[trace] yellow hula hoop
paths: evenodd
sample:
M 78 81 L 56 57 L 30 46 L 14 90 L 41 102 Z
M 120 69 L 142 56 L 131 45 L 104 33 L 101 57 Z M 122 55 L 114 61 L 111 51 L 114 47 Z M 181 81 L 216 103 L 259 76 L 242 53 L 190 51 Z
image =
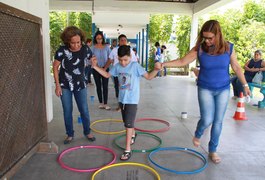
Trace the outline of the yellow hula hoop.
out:
M 123 122 L 122 120 L 114 119 L 103 119 L 101 120 L 97 120 L 92 123 L 91 124 L 90 126 L 91 130 L 100 134 L 111 135 L 118 134 L 126 132 L 126 130 L 111 132 L 107 132 L 98 130 L 93 127 L 96 123 L 105 122 L 110 122 L 108 121 L 113 122 Z
M 106 166 L 96 171 L 93 175 L 91 180 L 94 180 L 95 176 L 102 171 L 113 167 L 122 166 L 130 165 L 134 166 L 138 166 L 143 167 L 149 170 L 155 174 L 155 175 L 157 179 L 157 180 L 161 180 L 161 178 L 157 171 L 151 167 L 144 164 L 132 162 L 129 162 L 125 163 L 118 163 Z

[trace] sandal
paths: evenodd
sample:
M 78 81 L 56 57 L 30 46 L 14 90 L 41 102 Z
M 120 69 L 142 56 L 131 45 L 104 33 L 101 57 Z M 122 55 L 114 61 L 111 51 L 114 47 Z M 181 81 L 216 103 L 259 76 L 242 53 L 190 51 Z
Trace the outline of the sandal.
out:
M 96 138 L 94 137 L 88 137 L 88 135 L 85 137 L 89 140 L 88 141 L 92 142 L 96 140 Z
M 106 105 L 104 108 L 107 110 L 110 110 L 111 109 L 110 106 Z
M 132 136 L 131 140 L 131 144 L 132 146 L 135 142 L 137 137 L 137 133 L 136 132 L 134 136 Z
M 217 164 L 221 162 L 221 158 L 219 157 L 217 153 L 209 153 L 209 157 L 212 162 L 216 164 Z
M 73 137 L 67 136 L 65 140 L 64 139 L 64 144 L 70 144 L 73 139 Z
M 125 161 L 129 160 L 132 154 L 132 151 L 124 151 L 120 158 L 120 160 Z
M 101 105 L 101 104 L 97 107 L 100 109 L 105 109 L 104 105 Z

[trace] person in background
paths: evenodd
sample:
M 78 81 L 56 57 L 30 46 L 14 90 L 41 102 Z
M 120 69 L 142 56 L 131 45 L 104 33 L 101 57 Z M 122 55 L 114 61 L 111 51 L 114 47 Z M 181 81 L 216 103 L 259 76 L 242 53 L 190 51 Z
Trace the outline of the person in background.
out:
M 91 66 L 91 62 L 89 61 L 85 69 L 86 84 L 93 85 L 93 84 L 91 80 L 92 69 Z M 92 39 L 88 38 L 86 41 L 86 45 L 90 48 L 92 45 Z
M 117 40 L 115 39 L 113 39 L 112 42 L 110 49 L 113 50 L 116 46 L 117 48 Z
M 109 45 L 106 44 L 105 41 L 103 34 L 103 32 L 99 31 L 97 31 L 94 36 L 93 42 L 94 46 L 91 48 L 93 53 L 96 57 L 98 62 L 99 67 L 101 67 L 105 69 L 107 71 L 109 71 L 109 64 L 107 63 L 109 59 L 110 49 Z M 96 71 L 93 70 L 93 75 L 95 82 L 97 91 L 98 99 L 100 104 L 98 107 L 101 109 L 111 110 L 110 106 L 108 106 L 108 78 L 103 77 L 103 76 Z M 103 94 L 102 92 L 103 90 Z
M 139 56 L 138 56 L 136 48 L 133 48 L 133 50 L 135 54 L 135 56 L 137 60 L 138 63 L 139 61 Z
M 245 71 L 244 74 L 245 78 L 247 82 L 252 82 L 252 80 L 256 74 L 257 72 L 261 71 L 265 71 L 265 61 L 262 60 L 262 53 L 260 50 L 256 50 L 254 54 L 254 58 L 253 58 L 246 62 L 246 63 L 244 66 Z M 237 76 L 235 76 L 235 77 L 231 79 L 231 82 L 233 87 L 234 97 L 232 98 L 237 99 L 242 91 L 243 92 L 244 92 L 244 88 L 241 83 Z
M 156 41 L 155 46 L 154 56 L 155 58 L 154 57 L 155 63 L 158 62 L 162 61 L 161 60 L 161 49 L 160 44 L 161 43 L 157 42 Z M 160 70 L 157 75 L 157 77 L 161 77 Z
M 85 39 L 84 33 L 81 30 L 74 26 L 70 26 L 65 28 L 61 35 L 61 38 L 64 44 L 56 51 L 53 64 L 53 69 L 55 84 L 56 85 L 55 92 L 56 95 L 61 98 L 62 105 L 63 109 L 64 120 L 67 137 L 64 141 L 64 144 L 68 144 L 72 141 L 74 137 L 73 120 L 73 104 L 72 100 L 73 96 L 74 96 L 78 109 L 81 115 L 83 127 L 83 133 L 86 138 L 90 141 L 95 141 L 96 139 L 90 132 L 90 117 L 88 108 L 87 97 L 87 91 L 84 71 L 86 62 L 92 58 L 92 52 L 88 46 L 83 44 Z
M 166 61 L 165 57 L 166 59 L 165 55 L 166 51 L 165 53 L 166 47 L 167 46 L 163 45 L 161 47 L 161 57 L 160 62 L 163 63 Z M 163 72 L 164 70 L 163 75 L 166 76 L 167 74 L 166 67 L 163 67 Z
M 118 48 L 118 56 L 119 62 L 108 72 L 98 66 L 95 58 L 92 62 L 92 67 L 106 78 L 113 76 L 118 78 L 120 86 L 119 87 L 119 103 L 121 110 L 122 117 L 126 131 L 126 146 L 125 150 L 119 159 L 124 161 L 129 160 L 132 154 L 131 145 L 134 145 L 137 135 L 134 129 L 134 122 L 136 117 L 137 109 L 137 104 L 139 103 L 140 95 L 140 80 L 142 76 L 146 79 L 150 80 L 155 77 L 158 71 L 158 68 L 154 68 L 156 69 L 150 73 L 147 73 L 141 65 L 135 61 L 131 61 L 131 50 L 130 46 L 123 45 Z
M 246 80 L 237 59 L 233 44 L 224 39 L 219 22 L 215 20 L 209 20 L 203 24 L 197 39 L 196 45 L 182 58 L 163 63 L 161 67 L 169 67 L 173 66 L 182 67 L 192 62 L 196 59 L 198 59 L 200 64 L 200 70 L 197 81 L 198 91 L 198 97 L 200 112 L 200 116 L 192 142 L 196 147 L 200 146 L 200 140 L 206 128 L 211 127 L 211 131 L 210 140 L 208 145 L 209 157 L 214 163 L 220 163 L 221 159 L 217 152 L 217 148 L 219 144 L 219 139 L 221 134 L 223 121 L 230 95 L 230 85 L 229 66 L 230 64 L 242 84 L 247 95 L 251 94 Z

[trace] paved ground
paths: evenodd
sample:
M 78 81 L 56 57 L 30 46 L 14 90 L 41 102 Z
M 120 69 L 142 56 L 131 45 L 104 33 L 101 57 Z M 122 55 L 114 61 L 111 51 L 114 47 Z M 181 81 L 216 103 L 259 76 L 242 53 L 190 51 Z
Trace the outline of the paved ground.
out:
M 246 104 L 247 121 L 235 121 L 232 117 L 236 109 L 236 101 L 231 99 L 228 107 L 223 126 L 223 130 L 218 151 L 222 159 L 221 164 L 216 165 L 210 162 L 205 170 L 197 174 L 189 175 L 178 175 L 161 170 L 152 165 L 148 160 L 148 153 L 134 153 L 129 162 L 143 163 L 156 169 L 163 180 L 174 180 L 178 179 L 189 180 L 225 180 L 257 180 L 265 179 L 265 113 L 265 109 L 258 109 L 252 104 L 257 104 L 257 98 Z M 187 77 L 162 77 L 150 81 L 142 80 L 141 85 L 141 99 L 138 108 L 137 118 L 158 118 L 170 122 L 171 126 L 169 131 L 155 134 L 162 139 L 162 147 L 184 147 L 191 148 L 203 154 L 207 157 L 207 144 L 209 140 L 209 128 L 205 133 L 202 139 L 202 145 L 198 148 L 194 148 L 191 141 L 199 116 L 196 87 L 194 79 Z M 12 179 L 17 180 L 62 180 L 91 179 L 93 173 L 78 173 L 63 169 L 56 161 L 58 154 L 35 154 L 17 173 Z M 65 137 L 61 104 L 58 98 L 54 97 L 54 120 L 48 125 L 49 139 L 57 144 L 60 152 L 70 147 L 84 145 L 98 145 L 107 147 L 113 149 L 117 154 L 116 164 L 120 162 L 119 157 L 122 151 L 113 144 L 113 139 L 120 135 L 107 135 L 94 133 L 98 141 L 92 143 L 87 141 L 82 134 L 82 125 L 77 122 L 78 112 L 75 107 L 73 114 L 74 115 L 75 137 L 74 141 L 68 145 L 62 144 Z M 101 150 L 89 149 L 81 149 L 65 155 L 62 161 L 71 166 L 77 168 L 91 168 L 100 166 L 112 160 L 112 156 L 110 154 Z M 169 168 L 186 171 L 198 168 L 202 165 L 201 160 L 195 156 L 184 152 L 166 152 L 164 153 L 159 153 L 154 158 L 158 163 Z M 153 174 L 140 167 L 123 166 L 106 170 L 96 176 L 96 179 L 105 180 L 143 180 L 154 179 Z M 88 93 L 89 108 L 92 122 L 99 119 L 121 119 L 120 113 L 115 111 L 99 110 L 94 87 L 90 85 Z M 133 149 L 148 149 L 158 145 L 157 141 L 150 136 L 139 135 Z M 99 123 L 94 126 L 101 131 L 118 131 L 123 129 L 122 123 Z M 161 128 L 165 126 L 155 122 L 143 122 L 135 124 L 139 127 L 150 129 Z M 116 101 L 114 97 L 114 91 L 112 83 L 110 83 L 109 96 L 109 104 L 113 109 L 116 108 Z M 188 112 L 188 118 L 184 120 L 179 117 L 183 111 Z M 122 137 L 117 143 L 122 145 L 125 143 Z M 92 103 L 90 99 L 94 94 L 96 102 Z

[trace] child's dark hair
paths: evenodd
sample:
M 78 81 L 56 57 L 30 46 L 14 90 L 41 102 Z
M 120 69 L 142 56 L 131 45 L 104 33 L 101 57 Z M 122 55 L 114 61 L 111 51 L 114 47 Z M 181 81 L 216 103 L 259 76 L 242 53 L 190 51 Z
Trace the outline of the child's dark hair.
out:
M 118 55 L 119 57 L 130 56 L 131 49 L 130 46 L 124 45 L 123 45 L 119 47 L 118 50 Z
M 161 45 L 159 44 L 161 43 L 157 42 L 155 43 L 155 47 L 157 47 Z
M 127 39 L 126 35 L 122 34 L 120 36 L 119 34 L 118 40 L 120 41 L 121 38 L 126 38 Z

